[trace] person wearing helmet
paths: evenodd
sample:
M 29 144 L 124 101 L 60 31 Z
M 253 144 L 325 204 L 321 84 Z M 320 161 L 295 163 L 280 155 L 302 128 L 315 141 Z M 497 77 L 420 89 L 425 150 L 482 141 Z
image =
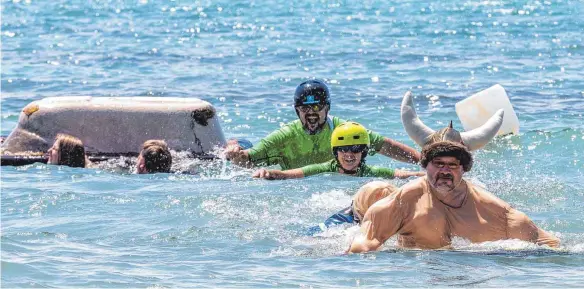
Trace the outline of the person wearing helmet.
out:
M 330 140 L 333 130 L 346 121 L 329 115 L 331 101 L 329 89 L 323 81 L 317 80 L 309 80 L 300 84 L 296 89 L 294 96 L 294 106 L 298 119 L 289 123 L 266 137 L 253 147 L 248 149 L 243 149 L 236 140 L 230 140 L 225 151 L 225 157 L 235 164 L 246 167 L 280 165 L 282 170 L 294 169 L 331 160 L 331 153 Z M 408 146 L 370 131 L 368 131 L 370 146 L 368 153 L 372 155 L 378 152 L 381 154 L 403 162 L 415 163 L 419 161 L 420 153 Z
M 370 145 L 370 139 L 369 132 L 361 125 L 355 122 L 346 122 L 341 124 L 333 131 L 330 142 L 334 159 L 318 164 L 307 165 L 301 168 L 282 171 L 280 170 L 274 170 L 260 169 L 253 173 L 253 177 L 272 180 L 277 179 L 301 178 L 327 172 L 333 172 L 361 177 L 401 178 L 407 178 L 413 176 L 423 176 L 424 172 L 413 172 L 365 165 L 365 159 L 368 153 Z
M 294 96 L 294 105 L 296 113 L 300 120 L 306 133 L 310 135 L 314 135 L 322 131 L 329 120 L 328 117 L 328 112 L 330 108 L 330 93 L 328 87 L 324 82 L 317 80 L 310 80 L 303 83 L 297 87 Z

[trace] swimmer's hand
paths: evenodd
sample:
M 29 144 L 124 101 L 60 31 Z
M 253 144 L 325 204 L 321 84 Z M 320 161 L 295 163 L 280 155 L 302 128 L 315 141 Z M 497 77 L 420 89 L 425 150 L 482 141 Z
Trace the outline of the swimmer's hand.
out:
M 268 170 L 263 168 L 258 170 L 257 170 L 253 173 L 252 177 L 255 178 L 260 178 L 269 180 L 273 180 L 275 179 L 274 176 L 276 174 L 271 174 L 270 170 Z
M 239 144 L 236 139 L 232 139 L 227 142 L 227 145 L 223 153 L 226 159 L 239 166 L 245 167 L 249 168 L 253 166 L 252 162 L 250 161 L 248 152 L 242 148 Z
M 230 160 L 236 157 L 241 153 L 242 149 L 241 147 L 235 139 L 231 139 L 227 141 L 227 144 L 224 153 L 226 157 L 226 159 Z

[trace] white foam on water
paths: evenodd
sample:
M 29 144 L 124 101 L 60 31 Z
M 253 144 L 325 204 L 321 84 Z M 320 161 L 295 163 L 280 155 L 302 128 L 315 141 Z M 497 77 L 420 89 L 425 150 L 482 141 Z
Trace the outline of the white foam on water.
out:
M 348 206 L 351 204 L 351 197 L 344 191 L 335 189 L 330 191 L 319 193 L 313 193 L 307 201 L 308 207 L 313 210 L 323 211 L 328 210 L 339 210 Z

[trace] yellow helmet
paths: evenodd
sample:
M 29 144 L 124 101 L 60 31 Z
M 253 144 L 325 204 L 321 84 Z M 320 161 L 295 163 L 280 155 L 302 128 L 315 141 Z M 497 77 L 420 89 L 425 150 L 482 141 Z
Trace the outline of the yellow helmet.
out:
M 332 134 L 331 139 L 331 148 L 334 150 L 335 147 L 356 145 L 365 145 L 369 148 L 370 144 L 369 134 L 366 129 L 366 128 L 359 124 L 355 122 L 345 122 L 335 128 Z

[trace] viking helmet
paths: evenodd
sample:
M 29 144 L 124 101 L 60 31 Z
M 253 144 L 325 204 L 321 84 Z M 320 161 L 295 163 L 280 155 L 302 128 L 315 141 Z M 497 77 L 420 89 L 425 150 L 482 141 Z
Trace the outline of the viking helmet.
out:
M 410 138 L 416 142 L 420 147 L 439 141 L 450 141 L 462 143 L 471 151 L 477 150 L 485 146 L 489 141 L 495 137 L 503 122 L 504 110 L 500 109 L 484 124 L 477 128 L 467 132 L 459 132 L 454 129 L 451 121 L 448 127 L 435 131 L 424 124 L 418 117 L 413 104 L 412 94 L 409 90 L 404 96 L 401 106 L 401 116 L 404 127 Z

